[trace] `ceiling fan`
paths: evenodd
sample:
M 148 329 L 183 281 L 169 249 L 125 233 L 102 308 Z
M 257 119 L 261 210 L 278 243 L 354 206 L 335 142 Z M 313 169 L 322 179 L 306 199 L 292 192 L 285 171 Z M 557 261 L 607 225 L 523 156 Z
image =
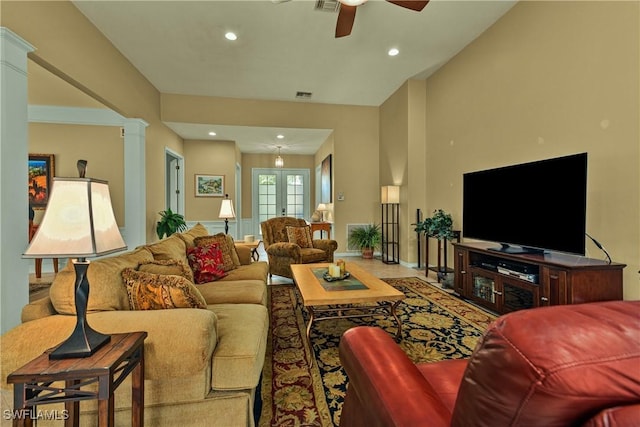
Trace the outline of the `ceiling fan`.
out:
M 337 0 L 341 2 L 336 26 L 335 37 L 338 38 L 347 36 L 351 33 L 354 22 L 357 7 L 365 3 L 368 0 Z M 401 1 L 391 0 L 385 0 L 388 2 L 404 8 L 416 11 L 422 11 L 427 4 L 429 0 L 424 1 L 410 0 Z

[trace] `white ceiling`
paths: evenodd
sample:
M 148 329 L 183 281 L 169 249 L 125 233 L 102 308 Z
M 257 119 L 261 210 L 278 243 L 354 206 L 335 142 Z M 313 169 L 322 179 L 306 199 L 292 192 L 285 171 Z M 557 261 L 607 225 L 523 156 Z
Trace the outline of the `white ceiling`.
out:
M 489 27 L 515 4 L 515 0 L 487 1 L 431 0 L 422 12 L 415 12 L 381 0 L 371 0 L 358 8 L 351 36 L 338 39 L 334 38 L 337 13 L 314 10 L 315 0 L 302 0 L 168 1 L 77 1 L 73 2 L 160 92 L 208 96 L 371 106 L 379 106 L 409 78 L 425 79 Z M 279 129 L 221 126 L 214 123 L 194 125 L 179 123 L 166 123 L 184 139 L 220 139 L 236 141 L 241 152 L 272 152 L 277 144 L 290 154 L 313 154 L 332 130 Z M 300 100 L 295 97 L 297 91 L 313 92 L 311 99 Z M 226 31 L 234 31 L 239 38 L 232 43 L 223 37 Z M 400 55 L 391 58 L 386 52 L 394 46 L 400 50 Z M 282 141 L 274 138 L 279 132 L 286 136 Z M 216 137 L 208 136 L 210 129 L 218 132 Z

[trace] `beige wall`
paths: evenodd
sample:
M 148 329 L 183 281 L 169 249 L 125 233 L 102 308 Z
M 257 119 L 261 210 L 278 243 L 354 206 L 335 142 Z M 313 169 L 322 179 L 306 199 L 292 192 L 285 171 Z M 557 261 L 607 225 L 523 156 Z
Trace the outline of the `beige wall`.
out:
M 217 124 L 230 125 L 327 129 L 333 129 L 333 194 L 343 193 L 346 199 L 334 202 L 334 231 L 332 235 L 338 242 L 340 248 L 346 248 L 346 224 L 353 223 L 373 222 L 379 219 L 378 136 L 378 108 L 338 105 L 315 104 L 296 102 L 247 100 L 226 98 L 162 94 L 162 118 L 166 121 L 194 123 L 206 123 L 210 117 L 216 117 Z M 243 154 L 243 185 L 247 185 L 251 168 L 244 159 L 249 155 Z M 272 163 L 274 157 L 266 155 L 264 162 Z M 243 196 L 243 205 L 245 214 L 248 205 Z
M 224 175 L 224 191 L 233 200 L 235 193 L 235 160 L 236 153 L 235 142 L 229 141 L 186 140 L 184 144 L 185 168 L 185 203 L 186 221 L 219 221 L 218 215 L 222 197 L 195 197 L 195 175 Z
M 640 189 L 639 6 L 639 2 L 520 2 L 498 22 L 427 81 L 427 150 L 425 160 L 427 213 L 439 207 L 453 214 L 456 226 L 460 227 L 462 204 L 462 173 L 472 171 L 587 151 L 589 156 L 587 230 L 606 247 L 615 261 L 628 264 L 624 274 L 625 299 L 640 299 L 638 276 L 640 253 Z M 603 254 L 589 242 L 587 256 L 603 259 Z M 532 203 L 544 203 L 544 194 L 532 195 Z M 553 207 L 549 205 L 549 215 L 553 215 Z
M 149 123 L 146 132 L 146 166 L 147 198 L 146 203 L 147 241 L 156 240 L 155 223 L 159 218 L 157 212 L 165 208 L 164 177 L 164 146 L 168 147 L 178 153 L 183 153 L 182 139 L 160 122 L 160 94 L 69 1 L 22 2 L 2 1 L 2 13 L 0 17 L 0 25 L 8 28 L 33 45 L 36 49 L 29 58 L 106 106 L 128 118 L 140 118 Z
M 87 161 L 87 177 L 105 180 L 109 182 L 110 193 L 112 198 L 112 204 L 117 222 L 120 226 L 124 226 L 124 174 L 123 141 L 120 137 L 120 127 L 67 125 L 36 123 L 29 123 L 29 153 L 36 154 L 54 154 L 55 168 L 55 176 L 64 177 L 78 177 L 77 160 L 82 159 Z

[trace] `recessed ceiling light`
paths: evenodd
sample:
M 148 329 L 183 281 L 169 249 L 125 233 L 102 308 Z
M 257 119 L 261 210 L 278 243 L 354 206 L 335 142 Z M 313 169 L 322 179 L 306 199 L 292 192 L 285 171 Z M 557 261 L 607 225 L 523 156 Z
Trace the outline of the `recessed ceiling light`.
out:
M 216 132 L 212 131 L 211 130 L 208 134 L 211 136 L 215 136 L 217 135 Z
M 277 137 L 277 139 L 284 139 L 284 135 L 280 134 L 278 134 Z
M 237 35 L 235 33 L 231 32 L 227 32 L 225 35 L 225 38 L 231 41 L 235 41 L 237 39 Z
M 399 54 L 399 50 L 396 48 L 392 48 L 388 51 L 388 55 L 391 56 L 395 56 Z

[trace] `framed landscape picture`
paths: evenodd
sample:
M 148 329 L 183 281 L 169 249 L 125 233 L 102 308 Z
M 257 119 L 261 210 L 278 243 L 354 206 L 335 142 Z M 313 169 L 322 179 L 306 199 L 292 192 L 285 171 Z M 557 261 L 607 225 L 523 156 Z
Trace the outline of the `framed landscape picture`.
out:
M 29 202 L 32 207 L 45 207 L 48 202 L 55 167 L 53 154 L 29 154 L 28 165 L 28 192 Z
M 224 197 L 224 175 L 209 175 L 195 174 L 195 197 Z

